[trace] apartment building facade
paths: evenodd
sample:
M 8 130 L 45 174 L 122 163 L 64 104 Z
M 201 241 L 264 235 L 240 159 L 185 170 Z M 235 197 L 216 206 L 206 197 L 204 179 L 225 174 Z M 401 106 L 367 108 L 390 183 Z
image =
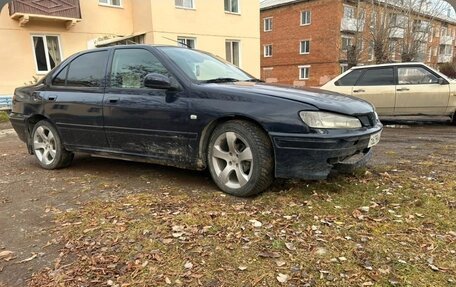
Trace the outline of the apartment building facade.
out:
M 13 0 L 0 11 L 0 61 L 3 67 L 0 71 L 0 96 L 4 95 L 11 96 L 15 88 L 37 80 L 66 58 L 77 52 L 87 49 L 119 44 L 155 44 L 188 46 L 194 48 L 207 51 L 224 58 L 256 76 L 260 77 L 260 60 L 257 53 L 260 48 L 259 7 L 258 1 L 242 0 L 86 0 L 55 0 L 51 1 L 37 0 Z
M 370 31 L 375 24 L 377 12 L 373 7 L 371 1 L 332 0 L 264 0 L 260 3 L 261 11 L 261 75 L 262 79 L 268 82 L 275 82 L 297 86 L 321 86 L 331 79 L 343 72 L 349 67 L 348 50 L 357 41 L 358 51 L 358 65 L 376 64 L 373 36 Z M 407 36 L 402 25 L 404 18 L 413 17 L 413 34 L 422 32 L 423 36 L 419 38 L 419 51 L 412 61 L 424 62 L 435 67 L 442 63 L 453 61 L 456 35 L 456 19 L 452 18 L 453 14 L 434 16 L 422 15 L 418 13 L 406 16 L 393 9 L 388 8 L 381 13 L 387 13 L 387 24 L 391 26 L 388 38 L 388 62 L 401 62 L 403 51 L 399 45 Z

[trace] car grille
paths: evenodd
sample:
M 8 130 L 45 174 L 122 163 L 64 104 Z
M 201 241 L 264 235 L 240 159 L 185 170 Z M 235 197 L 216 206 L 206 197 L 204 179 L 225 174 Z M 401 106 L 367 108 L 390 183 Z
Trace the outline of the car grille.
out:
M 370 114 L 359 115 L 358 118 L 361 122 L 364 127 L 371 127 L 375 126 L 377 120 L 375 114 L 376 113 L 368 113 Z

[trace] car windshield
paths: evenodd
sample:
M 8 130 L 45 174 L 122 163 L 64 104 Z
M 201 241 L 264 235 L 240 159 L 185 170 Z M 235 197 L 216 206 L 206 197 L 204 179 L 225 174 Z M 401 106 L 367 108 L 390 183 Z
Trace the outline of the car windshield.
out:
M 176 47 L 160 47 L 159 49 L 165 53 L 188 77 L 195 81 L 206 83 L 218 83 L 244 81 L 258 81 L 256 79 L 241 70 L 235 66 L 215 56 L 205 53 L 189 49 L 185 49 Z

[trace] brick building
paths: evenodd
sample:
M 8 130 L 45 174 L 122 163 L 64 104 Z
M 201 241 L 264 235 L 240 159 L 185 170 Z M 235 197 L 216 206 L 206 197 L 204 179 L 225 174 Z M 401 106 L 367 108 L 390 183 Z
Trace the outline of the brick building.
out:
M 262 50 L 261 55 L 261 76 L 263 80 L 298 86 L 320 86 L 347 69 L 347 49 L 353 42 L 355 38 L 361 39 L 358 65 L 376 63 L 373 43 L 369 38 L 369 29 L 372 29 L 372 2 L 368 1 L 361 2 L 346 0 L 264 0 L 260 3 L 261 11 L 260 16 Z M 456 20 L 453 9 L 449 5 L 440 7 L 439 15 L 428 15 L 421 13 L 414 13 L 412 21 L 414 26 L 413 33 L 423 31 L 424 35 L 419 45 L 420 53 L 414 60 L 424 62 L 436 68 L 439 63 L 452 62 L 456 35 Z M 399 23 L 396 28 L 390 31 L 389 48 L 390 52 L 388 61 L 395 62 L 400 62 L 402 53 L 397 44 L 405 38 L 404 28 Z M 389 23 L 393 25 L 408 17 L 391 10 L 386 10 Z M 359 33 L 364 35 L 359 38 Z

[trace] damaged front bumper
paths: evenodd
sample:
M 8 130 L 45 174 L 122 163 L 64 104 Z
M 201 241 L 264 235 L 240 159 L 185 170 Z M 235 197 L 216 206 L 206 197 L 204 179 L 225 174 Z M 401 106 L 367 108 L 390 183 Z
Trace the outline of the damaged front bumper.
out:
M 296 178 L 308 180 L 317 180 L 326 179 L 333 168 L 343 171 L 347 171 L 364 166 L 371 157 L 371 149 L 378 141 L 383 127 L 379 122 L 376 126 L 369 128 L 365 128 L 358 130 L 326 130 L 319 133 L 307 134 L 294 134 L 270 133 L 274 145 L 275 159 L 275 176 L 278 178 Z

